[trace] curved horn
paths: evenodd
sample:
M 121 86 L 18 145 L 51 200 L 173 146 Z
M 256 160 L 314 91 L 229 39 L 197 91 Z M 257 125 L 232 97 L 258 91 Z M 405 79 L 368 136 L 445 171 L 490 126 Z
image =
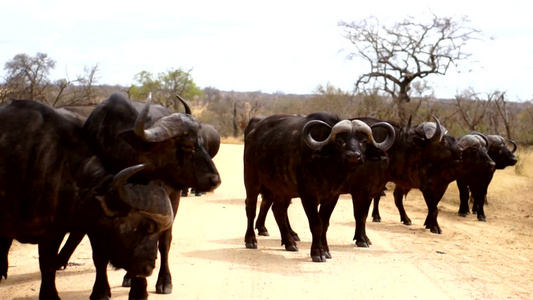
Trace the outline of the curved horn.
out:
M 323 125 L 329 127 L 327 128 L 331 128 L 332 127 L 328 124 L 320 120 L 311 120 L 305 124 L 302 131 L 302 135 L 304 140 L 308 147 L 309 147 L 314 150 L 318 150 L 328 143 L 331 137 L 331 131 L 329 136 L 323 141 L 317 141 L 311 136 L 310 131 L 313 126 L 318 125 Z
M 388 132 L 387 138 L 382 142 L 380 143 L 375 142 L 372 135 L 372 141 L 375 147 L 383 151 L 387 151 L 392 146 L 394 142 L 396 137 L 396 133 L 393 127 L 389 123 L 385 122 L 380 122 L 375 124 L 374 124 L 369 128 L 380 127 L 384 127 Z
M 127 182 L 128 179 L 135 174 L 146 168 L 146 164 L 140 164 L 138 165 L 132 166 L 122 170 L 113 177 L 113 181 L 112 184 L 113 188 L 117 190 L 120 196 L 124 191 L 124 186 Z
M 200 125 L 195 118 L 190 115 L 179 113 L 173 113 L 173 114 L 163 117 L 157 120 L 150 128 L 143 131 L 143 140 L 150 142 L 161 142 L 177 136 L 181 135 L 190 131 L 194 131 L 198 132 Z
M 142 140 L 146 140 L 145 131 L 144 129 L 151 102 L 151 92 L 149 96 L 145 104 L 145 105 L 139 114 L 135 122 L 134 129 L 135 134 L 141 138 Z
M 436 125 L 434 134 L 433 135 L 430 139 L 431 142 L 440 142 L 442 133 L 442 130 L 441 125 L 439 121 L 436 116 L 432 115 L 434 116 L 432 116 L 435 120 Z
M 513 149 L 511 150 L 512 154 L 513 152 L 514 154 L 517 149 L 517 145 L 513 140 L 507 139 L 507 141 L 511 143 L 512 145 L 513 143 Z
M 192 115 L 191 110 L 188 104 L 180 95 L 176 93 L 177 98 L 178 98 L 183 105 L 185 109 L 185 113 L 189 115 Z
M 489 144 L 488 138 L 483 134 L 478 132 L 473 132 L 471 134 L 473 135 L 477 135 L 480 136 L 485 142 L 488 150 Z

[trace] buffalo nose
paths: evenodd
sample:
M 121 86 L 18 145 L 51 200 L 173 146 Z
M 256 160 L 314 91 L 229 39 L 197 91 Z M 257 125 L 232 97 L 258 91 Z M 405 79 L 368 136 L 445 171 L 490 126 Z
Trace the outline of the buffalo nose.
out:
M 151 276 L 154 269 L 154 267 L 150 265 L 145 265 L 142 267 L 141 274 L 138 276 L 143 277 L 147 277 Z
M 361 153 L 357 151 L 353 152 L 348 152 L 346 153 L 346 157 L 349 163 L 357 163 L 361 161 L 362 160 Z
M 221 180 L 219 175 L 211 175 L 208 180 L 213 189 L 217 187 L 221 184 Z

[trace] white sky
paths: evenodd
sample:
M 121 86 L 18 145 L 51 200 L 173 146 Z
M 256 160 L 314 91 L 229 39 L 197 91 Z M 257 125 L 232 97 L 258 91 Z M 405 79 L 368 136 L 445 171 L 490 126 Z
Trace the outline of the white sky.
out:
M 510 100 L 533 100 L 533 90 L 530 77 L 533 71 L 533 26 L 529 0 L 481 1 L 450 0 L 446 1 L 407 0 L 355 1 L 339 0 L 319 1 L 281 0 L 262 1 L 226 0 L 150 1 L 105 1 L 97 0 L 77 2 L 58 0 L 35 1 L 21 0 L 0 0 L 0 75 L 5 76 L 3 65 L 17 54 L 24 53 L 33 56 L 38 52 L 46 53 L 57 62 L 51 79 L 72 78 L 83 73 L 84 67 L 99 65 L 99 83 L 130 85 L 135 74 L 143 70 L 156 74 L 172 68 L 192 69 L 191 75 L 199 87 L 212 87 L 227 91 L 260 91 L 268 93 L 278 92 L 303 94 L 312 93 L 318 85 L 331 84 L 350 92 L 359 75 L 368 71 L 368 65 L 362 60 L 345 60 L 352 47 L 337 24 L 341 21 L 357 21 L 373 15 L 384 21 L 401 21 L 407 16 L 426 17 L 430 11 L 441 17 L 453 17 L 468 16 L 472 27 L 482 30 L 485 37 L 495 39 L 471 44 L 472 59 L 478 61 L 465 66 L 474 70 L 470 73 L 458 75 L 451 69 L 446 76 L 433 75 L 427 78 L 439 97 L 451 97 L 471 86 L 476 92 L 487 93 L 497 90 L 506 91 Z

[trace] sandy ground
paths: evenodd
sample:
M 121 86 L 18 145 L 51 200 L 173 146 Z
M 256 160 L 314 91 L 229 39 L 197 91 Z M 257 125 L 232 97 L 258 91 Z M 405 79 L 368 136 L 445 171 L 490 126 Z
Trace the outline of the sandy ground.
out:
M 412 226 L 401 225 L 390 191 L 381 203 L 382 223 L 367 222 L 367 232 L 373 244 L 369 249 L 356 248 L 352 240 L 354 229 L 351 200 L 348 196 L 342 196 L 333 214 L 328 239 L 333 258 L 325 263 L 312 263 L 309 254 L 311 236 L 301 202 L 296 198 L 289 212 L 293 228 L 300 234 L 299 252 L 286 252 L 280 245 L 279 231 L 271 214 L 266 218 L 271 237 L 258 237 L 258 250 L 245 249 L 243 240 L 246 224 L 244 205 L 245 194 L 242 176 L 242 145 L 223 144 L 215 161 L 224 182 L 217 190 L 200 197 L 189 196 L 182 200 L 174 227 L 174 238 L 170 254 L 174 288 L 172 295 L 155 295 L 156 271 L 149 279 L 149 299 L 436 299 L 533 299 L 533 228 L 533 197 L 530 192 L 533 188 L 533 179 L 515 175 L 514 168 L 498 171 L 489 190 L 488 200 L 490 204 L 486 209 L 488 222 L 479 222 L 473 214 L 465 218 L 457 217 L 458 194 L 455 182 L 451 184 L 440 205 L 439 222 L 443 231 L 443 235 L 435 235 L 424 229 L 423 224 L 426 214 L 425 204 L 419 191 L 411 191 L 405 203 L 407 212 L 413 222 Z M 9 278 L 0 282 L 0 299 L 37 299 L 40 283 L 37 246 L 14 243 L 10 253 Z M 66 270 L 58 272 L 57 285 L 61 299 L 89 299 L 95 275 L 89 243 L 85 239 L 71 258 L 71 264 Z M 113 299 L 127 299 L 129 289 L 120 287 L 125 272 L 109 267 L 109 274 Z

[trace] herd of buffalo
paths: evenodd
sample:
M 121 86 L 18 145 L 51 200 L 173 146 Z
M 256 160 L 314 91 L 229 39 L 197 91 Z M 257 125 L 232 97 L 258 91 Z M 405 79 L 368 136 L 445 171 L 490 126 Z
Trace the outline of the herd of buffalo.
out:
M 131 101 L 117 92 L 95 107 L 72 107 L 54 108 L 40 102 L 29 100 L 15 100 L 0 109 L 0 273 L 0 280 L 8 276 L 8 255 L 13 239 L 23 243 L 38 244 L 41 284 L 39 295 L 40 299 L 60 299 L 55 284 L 56 270 L 66 267 L 71 255 L 84 236 L 88 236 L 92 248 L 96 277 L 90 299 L 109 299 L 111 292 L 106 270 L 109 263 L 127 271 L 122 286 L 130 286 L 129 299 L 147 299 L 147 277 L 153 273 L 158 250 L 161 261 L 155 292 L 167 294 L 172 292 L 172 281 L 168 262 L 172 228 L 182 192 L 191 188 L 198 192 L 215 190 L 222 181 L 212 159 L 219 149 L 220 137 L 213 127 L 194 118 L 185 100 L 178 96 L 185 107 L 185 113 L 174 113 L 159 105 Z M 428 210 L 425 227 L 434 233 L 443 233 L 437 221 L 439 202 L 451 182 L 456 181 L 460 192 L 459 215 L 465 216 L 470 213 L 469 200 L 473 198 L 472 210 L 480 221 L 486 221 L 484 206 L 488 187 L 495 171 L 516 164 L 516 144 L 498 135 L 487 135 L 475 132 L 457 139 L 450 135 L 435 116 L 433 122 L 402 126 L 392 122 L 368 118 L 343 119 L 325 111 L 308 115 L 274 115 L 250 120 L 245 130 L 244 155 L 244 175 L 247 228 L 245 236 L 245 248 L 257 248 L 256 229 L 259 235 L 269 235 L 264 221 L 271 207 L 280 231 L 282 243 L 288 251 L 297 251 L 298 235 L 291 228 L 287 212 L 292 198 L 300 198 L 309 222 L 312 239 L 310 254 L 313 262 L 323 262 L 332 257 L 326 237 L 331 215 L 341 194 L 351 194 L 356 227 L 354 239 L 358 247 L 367 247 L 372 244 L 366 233 L 365 224 L 373 199 L 372 221 L 380 222 L 378 203 L 388 181 L 396 183 L 393 193 L 402 223 L 412 224 L 403 207 L 403 198 L 413 187 L 422 191 Z M 262 199 L 257 220 L 257 199 L 260 194 Z M 68 232 L 68 240 L 60 251 L 61 244 Z

